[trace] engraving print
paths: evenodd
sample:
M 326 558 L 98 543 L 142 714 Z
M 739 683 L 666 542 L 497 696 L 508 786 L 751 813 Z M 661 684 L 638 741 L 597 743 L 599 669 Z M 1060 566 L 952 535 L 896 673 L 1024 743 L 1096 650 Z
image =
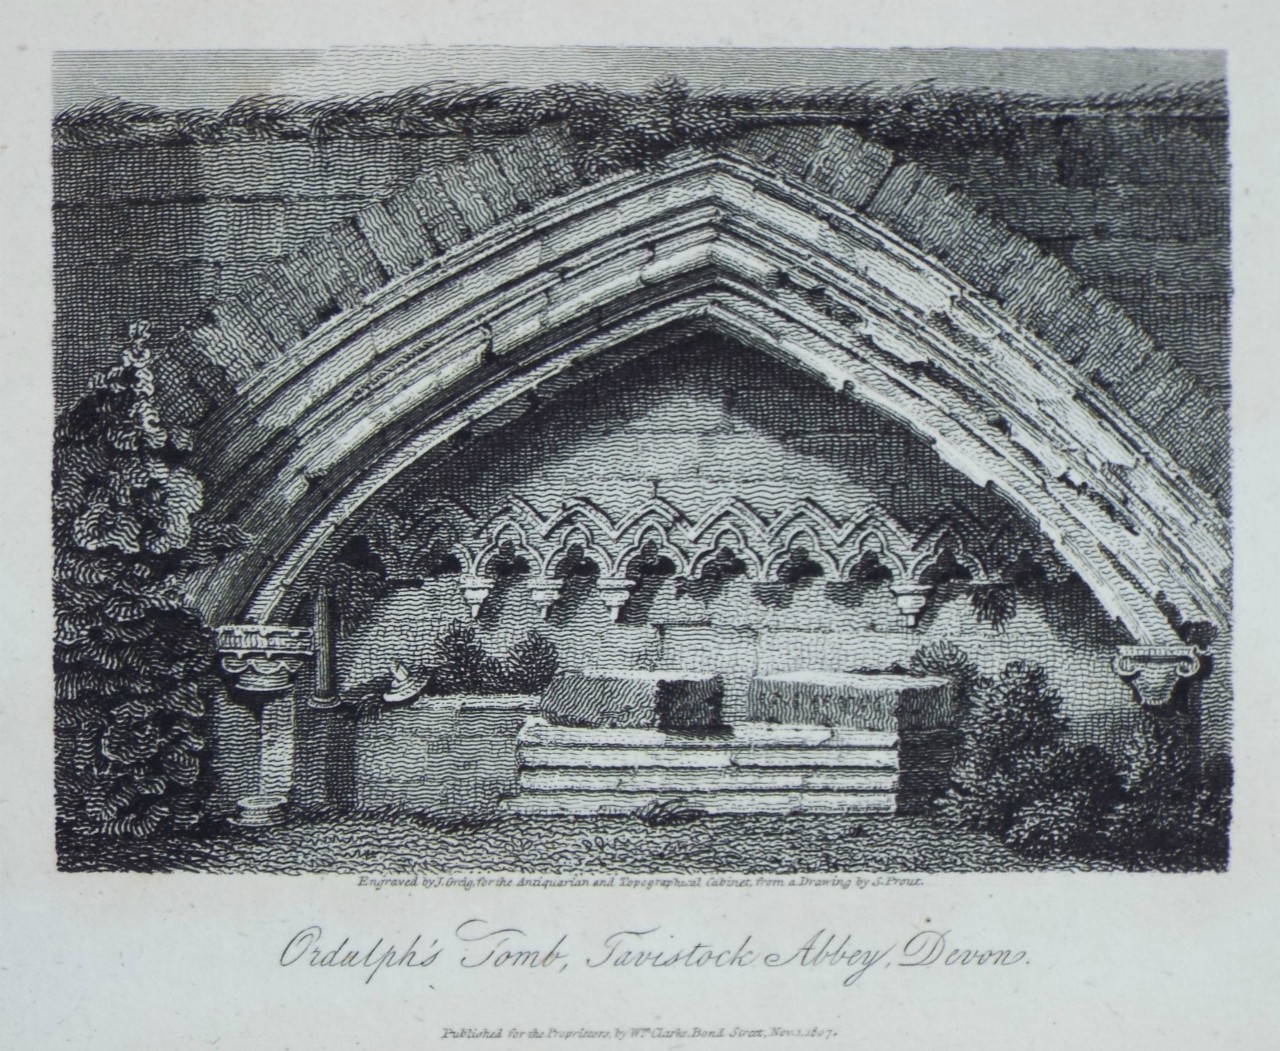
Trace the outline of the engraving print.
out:
M 1220 53 L 880 52 L 494 48 L 310 55 L 307 76 L 289 81 L 290 52 L 59 54 L 53 155 L 56 319 L 54 498 L 57 859 L 64 870 L 327 872 L 796 873 L 1226 868 L 1232 791 L 1228 105 Z M 392 55 L 421 75 L 391 85 L 351 71 Z

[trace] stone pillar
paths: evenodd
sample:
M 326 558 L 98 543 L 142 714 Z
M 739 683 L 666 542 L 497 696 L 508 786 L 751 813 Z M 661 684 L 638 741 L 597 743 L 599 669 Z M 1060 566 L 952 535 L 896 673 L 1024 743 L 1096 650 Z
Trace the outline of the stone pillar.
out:
M 313 694 L 308 703 L 311 708 L 330 709 L 338 707 L 339 701 L 336 684 L 336 662 L 332 599 L 328 585 L 321 583 L 316 586 L 313 597 L 313 622 L 315 673 Z
M 305 658 L 314 652 L 311 629 L 272 625 L 225 625 L 218 630 L 218 648 L 222 670 L 232 677 L 236 698 L 253 706 L 259 715 L 260 739 L 258 793 L 239 799 L 238 823 L 248 826 L 274 825 L 283 821 L 293 786 L 295 733 L 295 698 L 294 679 Z

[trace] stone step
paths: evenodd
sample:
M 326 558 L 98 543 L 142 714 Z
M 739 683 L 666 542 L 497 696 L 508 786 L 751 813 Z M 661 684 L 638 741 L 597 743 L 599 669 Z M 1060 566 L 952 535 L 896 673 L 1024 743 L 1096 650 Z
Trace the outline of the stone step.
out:
M 670 801 L 676 806 L 709 814 L 748 813 L 788 814 L 803 813 L 891 814 L 895 812 L 895 795 L 891 792 L 803 791 L 720 791 L 683 799 L 667 794 L 564 790 L 528 793 L 504 801 L 503 807 L 506 812 L 533 815 L 572 815 L 633 814 L 647 806 Z
M 738 768 L 708 769 L 649 768 L 625 771 L 571 768 L 567 769 L 522 770 L 519 778 L 520 792 L 592 792 L 698 794 L 733 792 L 780 791 L 894 792 L 899 787 L 896 771 L 847 769 L 759 770 Z
M 899 741 L 897 732 L 860 730 L 851 728 L 759 723 L 740 723 L 724 730 L 701 733 L 689 732 L 671 732 L 648 728 L 595 728 L 556 726 L 538 718 L 531 718 L 518 736 L 521 746 L 537 745 L 603 748 L 719 749 L 725 750 L 783 748 L 825 749 L 830 748 L 851 748 L 896 749 Z
M 577 767 L 617 769 L 661 768 L 716 769 L 735 767 L 851 767 L 893 770 L 897 768 L 897 752 L 894 748 L 818 747 L 771 746 L 762 748 L 744 748 L 719 744 L 699 749 L 687 747 L 636 747 L 581 745 L 545 745 L 523 744 L 520 749 L 520 763 L 525 768 L 568 768 Z

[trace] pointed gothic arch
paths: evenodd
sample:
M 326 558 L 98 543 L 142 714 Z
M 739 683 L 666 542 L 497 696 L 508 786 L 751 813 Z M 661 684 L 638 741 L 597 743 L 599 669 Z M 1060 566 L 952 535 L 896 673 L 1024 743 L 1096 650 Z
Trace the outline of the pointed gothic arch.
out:
M 266 353 L 201 425 L 201 468 L 211 481 L 214 509 L 255 534 L 255 546 L 201 581 L 199 600 L 217 621 L 270 622 L 286 590 L 340 523 L 425 454 L 473 429 L 497 426 L 518 401 L 612 356 L 638 354 L 699 332 L 714 331 L 803 370 L 909 426 L 965 477 L 998 491 L 1037 525 L 1138 643 L 1154 647 L 1179 642 L 1169 616 L 1227 624 L 1229 563 L 1228 530 L 1213 501 L 1124 409 L 995 301 L 866 214 L 739 156 L 689 152 L 652 171 L 621 176 L 552 197 L 380 288 L 274 357 Z

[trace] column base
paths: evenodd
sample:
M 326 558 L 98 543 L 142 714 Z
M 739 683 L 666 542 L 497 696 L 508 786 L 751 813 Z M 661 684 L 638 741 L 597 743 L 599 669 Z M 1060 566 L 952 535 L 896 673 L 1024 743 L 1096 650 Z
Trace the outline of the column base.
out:
M 307 706 L 312 709 L 321 710 L 330 710 L 335 709 L 341 706 L 341 700 L 336 694 L 327 696 L 313 695 L 307 699 Z
M 288 801 L 285 795 L 259 794 L 241 798 L 237 803 L 240 810 L 238 816 L 232 819 L 232 823 L 241 827 L 270 827 L 283 824 L 286 818 L 285 810 Z

